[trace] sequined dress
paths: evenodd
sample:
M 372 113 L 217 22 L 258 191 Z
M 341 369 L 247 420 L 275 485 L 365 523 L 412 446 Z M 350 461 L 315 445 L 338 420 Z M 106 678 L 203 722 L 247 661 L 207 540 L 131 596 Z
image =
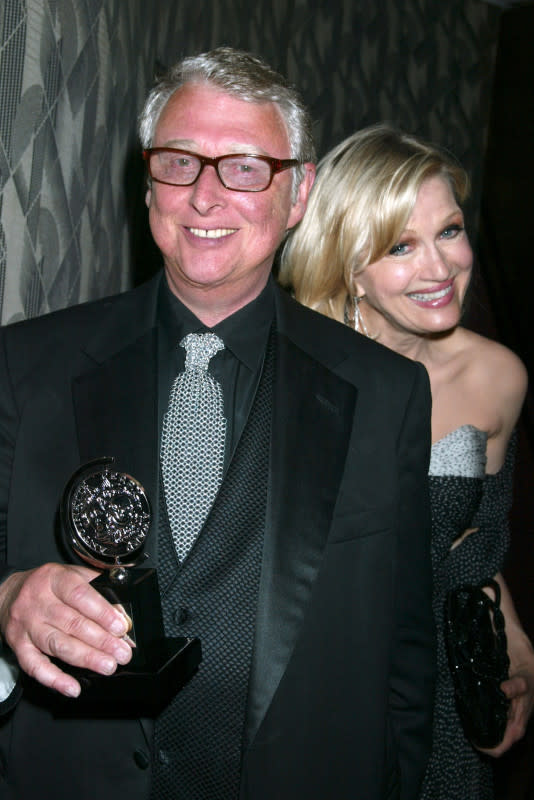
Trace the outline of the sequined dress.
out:
M 492 760 L 476 751 L 466 739 L 456 711 L 452 684 L 443 635 L 445 597 L 449 589 L 465 582 L 478 582 L 494 575 L 501 570 L 509 541 L 508 518 L 512 495 L 513 447 L 509 448 L 503 468 L 495 475 L 485 475 L 487 434 L 470 425 L 465 425 L 452 432 L 432 446 L 430 470 L 430 485 L 432 516 L 432 556 L 435 586 L 433 603 L 438 635 L 438 673 L 431 758 L 424 783 L 422 796 L 423 800 L 493 800 Z M 451 550 L 452 543 L 468 528 L 478 528 Z

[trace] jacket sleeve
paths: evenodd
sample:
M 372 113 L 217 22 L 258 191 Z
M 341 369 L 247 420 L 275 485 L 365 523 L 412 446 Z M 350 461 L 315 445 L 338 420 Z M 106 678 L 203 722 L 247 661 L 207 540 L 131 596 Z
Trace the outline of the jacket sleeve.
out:
M 399 755 L 401 800 L 414 800 L 418 797 L 430 750 L 435 670 L 435 634 L 432 610 L 432 580 L 430 546 L 431 536 L 431 519 L 427 476 L 430 453 L 430 393 L 426 371 L 418 363 L 415 380 L 398 439 L 398 468 L 400 491 L 399 496 L 396 565 L 396 634 L 393 644 L 390 687 L 390 712 Z
M 7 561 L 7 518 L 9 491 L 11 479 L 11 473 L 18 420 L 14 401 L 12 388 L 7 366 L 7 359 L 5 351 L 5 332 L 0 329 L 0 581 L 8 570 Z
M 18 420 L 7 364 L 5 349 L 5 333 L 0 329 L 0 582 L 9 576 L 15 570 L 7 564 L 7 521 L 9 494 L 11 479 L 11 473 Z M 0 634 L 0 715 L 6 713 L 15 705 L 19 698 L 21 690 L 17 682 L 20 672 L 16 659 L 10 649 L 3 642 Z

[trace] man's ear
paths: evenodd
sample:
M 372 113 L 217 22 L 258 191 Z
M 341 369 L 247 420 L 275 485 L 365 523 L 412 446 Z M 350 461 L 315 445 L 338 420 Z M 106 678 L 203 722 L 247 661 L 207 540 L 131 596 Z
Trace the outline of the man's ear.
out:
M 315 180 L 316 168 L 315 164 L 310 162 L 304 164 L 305 170 L 304 176 L 298 188 L 298 192 L 296 201 L 292 206 L 288 220 L 287 229 L 294 227 L 303 217 L 306 209 L 309 194 Z
M 148 188 L 145 197 L 145 202 L 148 208 L 149 207 L 150 207 L 151 198 L 152 190 L 151 188 Z

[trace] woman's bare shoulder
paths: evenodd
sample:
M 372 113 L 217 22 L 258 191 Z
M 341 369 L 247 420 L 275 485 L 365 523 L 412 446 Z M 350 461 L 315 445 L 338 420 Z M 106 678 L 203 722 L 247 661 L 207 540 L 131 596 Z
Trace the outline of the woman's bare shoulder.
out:
M 520 358 L 508 348 L 500 343 L 465 329 L 461 329 L 460 335 L 465 363 L 465 378 L 464 383 L 466 403 L 470 405 L 473 414 L 479 415 L 481 426 L 488 434 L 487 454 L 488 460 L 487 466 L 488 472 L 496 472 L 503 463 L 509 438 L 518 420 L 526 394 L 528 378 L 526 369 Z
M 528 380 L 526 368 L 520 358 L 505 345 L 464 328 L 458 328 L 458 345 L 462 352 L 468 371 L 479 386 L 485 386 L 490 389 L 497 395 L 501 395 L 508 401 L 515 397 L 522 403 L 526 392 Z

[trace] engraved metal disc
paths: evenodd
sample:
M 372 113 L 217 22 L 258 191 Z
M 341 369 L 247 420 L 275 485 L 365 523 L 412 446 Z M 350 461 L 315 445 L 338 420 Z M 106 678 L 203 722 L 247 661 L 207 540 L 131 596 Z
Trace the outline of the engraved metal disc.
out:
M 101 567 L 107 567 L 119 564 L 130 566 L 138 560 L 149 530 L 151 516 L 149 503 L 144 490 L 140 483 L 129 475 L 108 469 L 93 469 L 78 471 L 69 485 L 67 495 L 65 499 L 70 541 L 73 548 L 82 559 Z

